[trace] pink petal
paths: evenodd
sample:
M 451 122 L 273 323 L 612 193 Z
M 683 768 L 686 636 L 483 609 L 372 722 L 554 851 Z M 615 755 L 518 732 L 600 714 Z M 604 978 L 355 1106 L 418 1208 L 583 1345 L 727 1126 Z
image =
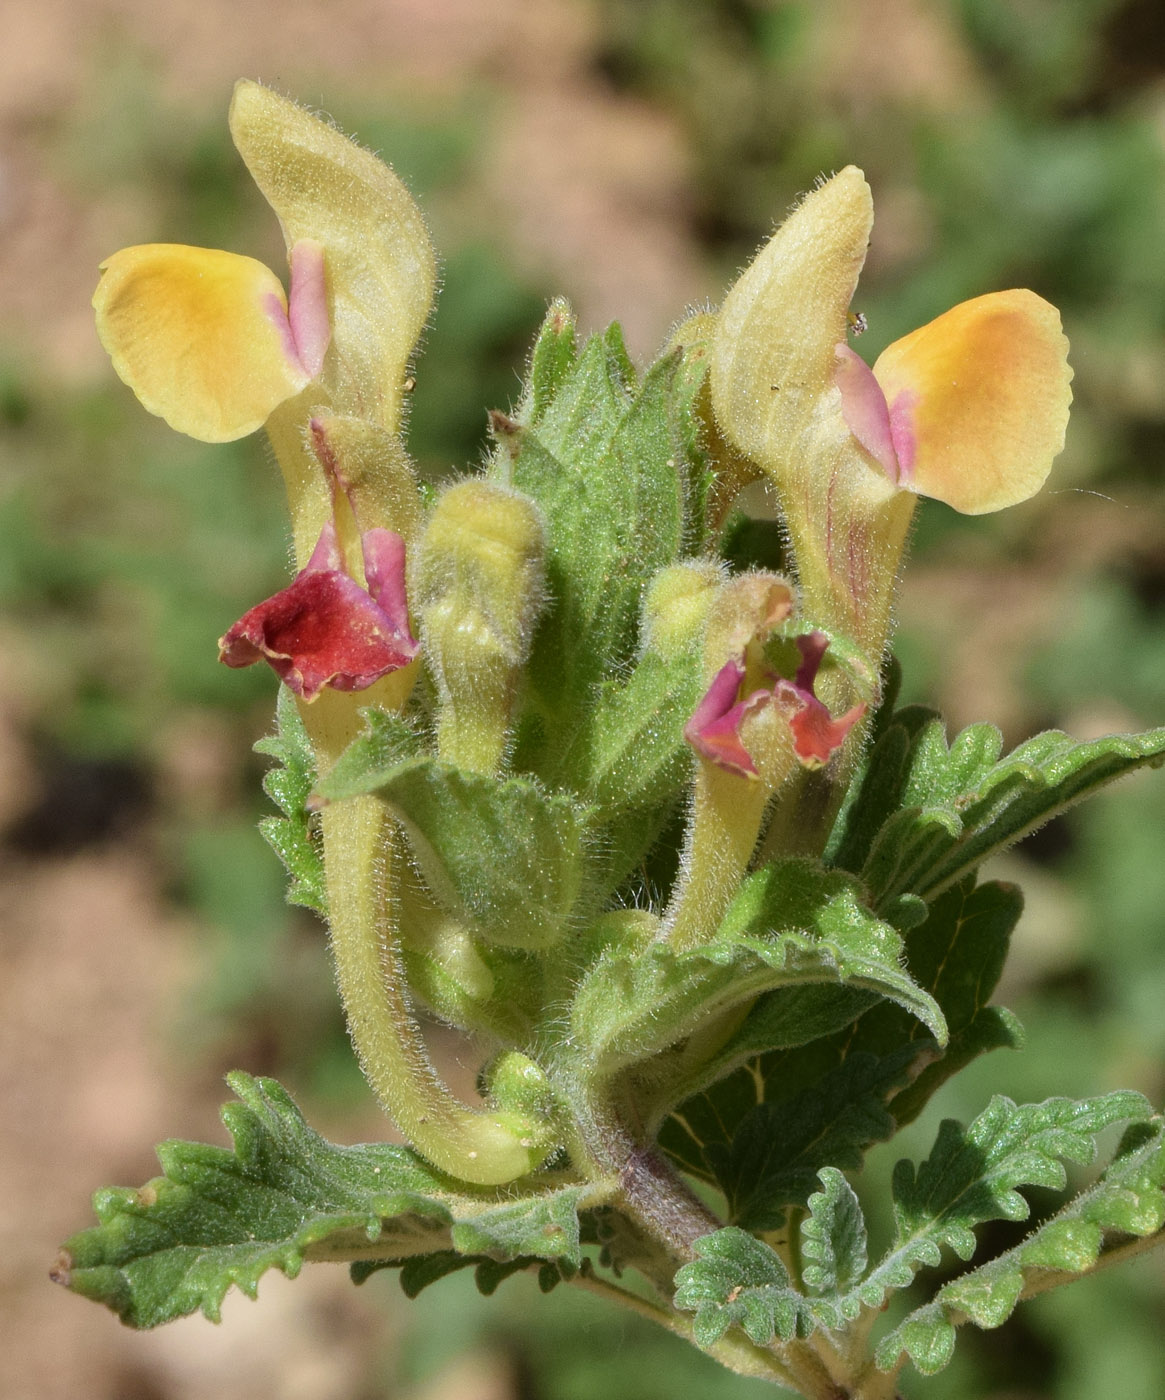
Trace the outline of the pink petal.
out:
M 847 426 L 865 450 L 879 462 L 892 483 L 899 484 L 900 466 L 893 429 L 891 412 L 882 389 L 870 368 L 861 357 L 843 342 L 835 347 L 836 366 L 835 381 L 842 394 L 842 412 Z
M 401 637 L 411 641 L 405 579 L 405 541 L 398 533 L 382 528 L 374 528 L 361 535 L 365 575 L 369 593 Z
M 291 270 L 287 317 L 291 336 L 297 357 L 307 375 L 314 379 L 321 371 L 331 332 L 328 309 L 324 246 L 315 240 L 303 239 L 294 244 L 290 253 Z
M 839 717 L 833 718 L 824 704 L 814 696 L 806 697 L 798 691 L 801 707 L 788 717 L 794 740 L 794 751 L 803 766 L 813 768 L 825 765 L 844 743 L 850 732 L 865 714 L 866 705 L 861 702 Z M 779 682 L 778 693 L 782 690 Z
M 727 770 L 746 776 L 754 776 L 758 773 L 755 765 L 740 739 L 739 730 L 745 714 L 770 698 L 767 691 L 756 692 L 746 700 L 736 699 L 745 673 L 744 665 L 731 659 L 718 672 L 684 730 L 684 737 L 703 758 Z
M 336 566 L 339 556 L 333 525 L 326 525 L 308 564 L 289 586 L 248 611 L 220 640 L 220 661 L 237 669 L 265 659 L 293 692 L 311 702 L 325 686 L 346 692 L 365 689 L 383 676 L 408 664 L 417 655 L 418 645 L 368 592 Z

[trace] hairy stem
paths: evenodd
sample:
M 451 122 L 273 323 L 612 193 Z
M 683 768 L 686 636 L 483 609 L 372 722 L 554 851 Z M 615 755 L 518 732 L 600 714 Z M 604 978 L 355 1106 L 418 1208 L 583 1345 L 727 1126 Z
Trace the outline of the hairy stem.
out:
M 440 1169 L 471 1183 L 493 1185 L 513 1180 L 535 1169 L 546 1151 L 539 1125 L 516 1114 L 472 1109 L 453 1096 L 433 1068 L 408 999 L 397 930 L 398 835 L 384 805 L 372 796 L 349 799 L 323 810 L 323 826 L 332 948 L 339 987 L 352 1039 L 366 1077 L 383 1106 L 417 1150 Z

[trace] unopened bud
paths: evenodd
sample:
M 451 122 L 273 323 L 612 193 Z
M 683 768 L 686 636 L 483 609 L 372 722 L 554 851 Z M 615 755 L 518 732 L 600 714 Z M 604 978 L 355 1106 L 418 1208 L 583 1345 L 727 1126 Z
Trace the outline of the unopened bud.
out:
M 472 771 L 494 772 L 501 761 L 518 674 L 525 660 L 542 599 L 543 524 L 537 508 L 525 498 L 495 483 L 477 479 L 460 483 L 443 494 L 423 534 L 414 591 L 421 622 L 424 645 L 438 683 L 441 708 L 438 724 L 438 744 L 442 758 Z
M 701 638 L 717 589 L 724 581 L 724 568 L 716 562 L 700 560 L 669 566 L 659 571 L 650 583 L 644 600 L 642 614 L 644 647 L 670 661 L 685 652 Z

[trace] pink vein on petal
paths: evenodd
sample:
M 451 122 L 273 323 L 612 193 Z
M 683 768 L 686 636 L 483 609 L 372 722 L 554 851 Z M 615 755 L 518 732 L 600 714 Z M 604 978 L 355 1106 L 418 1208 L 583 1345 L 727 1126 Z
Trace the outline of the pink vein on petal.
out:
M 908 487 L 913 482 L 916 451 L 917 444 L 913 418 L 919 396 L 915 391 L 901 390 L 889 406 L 888 418 L 890 434 L 900 471 L 898 484 Z

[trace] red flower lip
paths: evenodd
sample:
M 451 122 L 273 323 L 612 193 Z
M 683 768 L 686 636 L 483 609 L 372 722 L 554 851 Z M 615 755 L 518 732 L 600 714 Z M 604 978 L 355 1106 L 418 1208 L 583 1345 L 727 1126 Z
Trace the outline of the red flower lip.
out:
M 264 659 L 294 693 L 310 703 L 326 687 L 343 692 L 367 689 L 382 677 L 405 666 L 416 657 L 420 646 L 410 633 L 404 580 L 405 546 L 402 537 L 387 529 L 372 529 L 360 535 L 367 589 L 346 573 L 333 522 L 326 523 L 310 559 L 289 586 L 248 611 L 219 640 L 221 662 L 239 669 Z
M 793 680 L 769 674 L 772 684 L 757 686 L 742 695 L 746 674 L 744 657 L 729 660 L 716 675 L 684 730 L 684 737 L 702 757 L 728 771 L 747 777 L 756 777 L 758 770 L 741 737 L 744 718 L 764 704 L 775 703 L 785 716 L 792 732 L 794 754 L 803 766 L 816 769 L 829 761 L 867 710 L 862 702 L 835 719 L 813 692 L 816 676 L 829 642 L 824 633 L 815 630 L 795 638 L 802 659 Z

